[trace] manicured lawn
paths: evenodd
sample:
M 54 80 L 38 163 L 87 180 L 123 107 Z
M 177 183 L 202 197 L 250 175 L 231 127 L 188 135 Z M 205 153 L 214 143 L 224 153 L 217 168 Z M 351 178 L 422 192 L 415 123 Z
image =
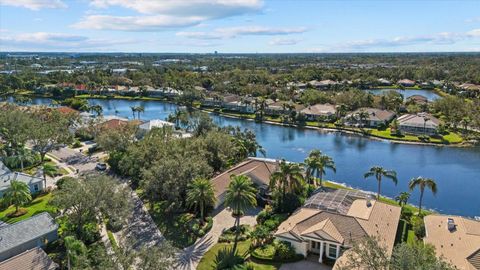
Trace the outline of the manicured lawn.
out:
M 390 128 L 388 128 L 384 130 L 370 129 L 367 131 L 372 135 L 377 136 L 383 138 L 397 140 L 407 141 L 414 142 L 422 142 L 419 138 L 418 136 L 412 135 L 408 135 L 408 134 L 400 136 L 391 135 L 391 133 Z M 440 143 L 453 144 L 460 143 L 463 141 L 462 137 L 458 134 L 453 132 L 449 132 L 449 133 L 443 136 L 443 139 L 430 137 L 430 138 L 429 142 L 436 143 Z
M 56 213 L 56 208 L 48 204 L 52 197 L 51 193 L 47 194 L 38 196 L 32 202 L 22 208 L 27 209 L 27 213 L 23 215 L 18 217 L 12 218 L 7 217 L 7 213 L 8 214 L 15 211 L 15 207 L 11 206 L 5 210 L 0 212 L 0 220 L 4 222 L 10 223 L 14 223 L 28 218 L 34 215 L 39 214 L 43 212 Z
M 407 239 L 407 243 L 409 244 L 413 244 L 417 241 L 416 238 L 415 234 L 413 230 L 408 230 Z
M 198 265 L 197 270 L 209 270 L 214 269 L 214 264 L 216 256 L 221 249 L 228 248 L 232 248 L 234 244 L 222 243 L 218 243 L 211 248 L 203 257 Z M 273 263 L 267 264 L 266 263 L 254 260 L 249 261 L 254 267 L 254 269 L 267 270 L 274 270 L 279 269 L 281 264 L 277 263 Z M 248 240 L 243 242 L 239 242 L 237 248 L 239 256 L 245 254 L 248 252 L 251 242 Z

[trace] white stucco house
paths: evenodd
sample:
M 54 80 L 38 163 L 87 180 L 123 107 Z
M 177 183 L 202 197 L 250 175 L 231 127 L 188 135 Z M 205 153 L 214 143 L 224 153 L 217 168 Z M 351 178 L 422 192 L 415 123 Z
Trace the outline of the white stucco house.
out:
M 29 187 L 32 194 L 43 191 L 45 189 L 44 182 L 43 178 L 36 177 L 23 173 L 17 172 L 13 172 L 4 165 L 2 161 L 0 161 L 0 197 L 3 197 L 3 195 L 10 186 L 12 181 L 19 181 L 27 184 Z

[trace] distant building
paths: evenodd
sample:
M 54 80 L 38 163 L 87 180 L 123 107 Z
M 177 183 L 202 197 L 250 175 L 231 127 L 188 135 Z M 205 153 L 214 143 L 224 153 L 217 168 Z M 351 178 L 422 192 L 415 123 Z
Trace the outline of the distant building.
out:
M 415 86 L 416 82 L 412 80 L 406 79 L 402 79 L 397 82 L 397 84 L 405 87 L 411 87 Z
M 19 181 L 25 183 L 29 188 L 32 194 L 40 192 L 45 189 L 44 183 L 44 179 L 37 177 L 32 176 L 24 173 L 17 172 L 13 172 L 5 166 L 1 160 L 0 163 L 0 199 L 3 195 L 10 187 L 12 181 Z
M 54 270 L 59 268 L 58 264 L 52 261 L 48 255 L 41 249 L 41 248 L 37 247 L 24 252 L 4 261 L 0 262 L 0 270 Z
M 304 206 L 300 208 L 285 221 L 281 223 L 274 235 L 279 240 L 288 242 L 295 248 L 296 252 L 305 256 L 315 256 L 320 263 L 324 262 L 327 258 L 336 261 L 335 266 L 342 263 L 346 256 L 341 256 L 353 246 L 354 242 L 365 237 L 376 237 L 382 246 L 386 248 L 389 255 L 392 253 L 401 211 L 400 207 L 387 204 L 379 201 L 371 200 L 369 195 L 362 192 L 342 189 L 331 189 L 327 188 L 317 192 L 308 199 Z
M 391 86 L 392 84 L 392 82 L 388 80 L 382 78 L 378 79 L 378 81 L 379 85 L 384 86 Z
M 58 227 L 53 218 L 49 214 L 45 212 L 26 219 L 0 228 L 0 261 L 2 261 L 22 253 L 28 250 L 40 247 L 44 247 L 47 243 L 55 241 L 58 237 L 57 233 Z
M 440 123 L 440 120 L 429 114 L 425 113 L 419 113 L 417 114 L 406 114 L 401 116 L 397 119 L 399 126 L 399 130 L 405 133 L 433 135 L 437 134 Z
M 412 103 L 416 104 L 421 105 L 427 104 L 429 102 L 427 97 L 420 95 L 413 95 L 407 98 L 407 103 Z
M 300 112 L 304 114 L 309 121 L 316 121 L 322 118 L 329 118 L 335 116 L 336 111 L 336 107 L 334 105 L 328 104 L 314 104 L 316 105 L 309 106 L 302 110 Z
M 345 118 L 346 121 L 345 124 L 351 126 L 358 125 L 362 125 L 370 127 L 377 127 L 381 125 L 387 125 L 395 116 L 395 112 L 373 108 L 361 108 L 347 115 Z M 365 119 L 361 119 L 360 114 L 364 112 L 369 115 Z
M 424 217 L 425 229 L 426 235 L 424 239 L 425 243 L 433 245 L 436 253 L 438 257 L 442 257 L 447 261 L 461 270 L 476 270 L 480 269 L 480 221 L 477 221 L 459 216 L 441 215 L 435 214 L 433 215 L 428 215 Z

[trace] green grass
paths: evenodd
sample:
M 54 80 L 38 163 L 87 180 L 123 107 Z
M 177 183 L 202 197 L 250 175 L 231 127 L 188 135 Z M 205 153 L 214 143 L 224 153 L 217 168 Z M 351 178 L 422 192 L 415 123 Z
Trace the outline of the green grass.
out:
M 408 230 L 407 237 L 407 243 L 410 244 L 414 244 L 417 240 L 415 234 L 413 230 Z
M 118 245 L 113 234 L 110 230 L 107 230 L 107 235 L 114 251 L 116 251 L 118 249 Z
M 368 129 L 368 133 L 371 135 L 382 138 L 401 141 L 416 142 L 423 142 L 417 135 L 413 135 L 407 134 L 399 136 L 393 135 L 392 136 L 390 128 L 384 130 L 372 129 Z M 449 132 L 441 138 L 436 138 L 430 137 L 429 142 L 433 143 L 448 144 L 455 144 L 460 143 L 463 141 L 462 137 L 458 134 L 453 132 Z
M 28 218 L 35 215 L 45 212 L 54 213 L 56 212 L 56 208 L 48 204 L 52 197 L 52 193 L 37 196 L 34 200 L 25 206 L 24 207 L 28 212 L 21 216 L 13 218 L 9 218 L 7 215 L 10 213 L 15 211 L 15 207 L 11 206 L 8 208 L 0 212 L 0 220 L 7 223 L 14 223 Z
M 203 257 L 198 265 L 197 270 L 209 270 L 214 269 L 214 263 L 216 256 L 221 249 L 228 248 L 232 248 L 234 244 L 222 243 L 218 243 L 211 248 Z M 277 263 L 266 263 L 262 261 L 254 260 L 253 259 L 249 261 L 254 267 L 254 269 L 265 270 L 275 270 L 279 269 L 281 264 Z M 239 255 L 247 254 L 251 243 L 248 239 L 247 241 L 241 242 L 238 243 L 237 250 Z
M 267 245 L 265 245 L 257 248 L 252 252 L 256 255 L 255 256 L 259 258 L 268 260 L 268 259 L 272 260 L 275 254 L 275 246 L 271 244 Z

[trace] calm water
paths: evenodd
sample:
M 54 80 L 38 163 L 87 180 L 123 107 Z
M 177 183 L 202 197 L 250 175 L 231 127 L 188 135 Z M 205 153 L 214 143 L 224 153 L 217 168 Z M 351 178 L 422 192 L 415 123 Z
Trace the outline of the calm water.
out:
M 315 130 L 292 128 L 260 123 L 239 119 L 234 119 L 216 115 L 212 115 L 214 122 L 222 126 L 232 125 L 250 129 L 256 133 L 258 141 L 266 149 L 268 158 L 284 158 L 288 160 L 302 162 L 310 150 L 318 148 L 335 159 L 337 170 L 336 174 L 328 172 L 326 178 L 358 188 L 371 191 L 376 191 L 376 183 L 374 179 L 364 179 L 363 175 L 372 165 L 378 165 L 397 171 L 399 180 L 397 187 L 386 179 L 382 184 L 382 194 L 393 197 L 406 190 L 408 181 L 413 177 L 422 176 L 433 178 L 438 182 L 438 192 L 435 197 L 427 190 L 424 197 L 424 204 L 428 207 L 446 213 L 474 216 L 480 216 L 480 148 L 464 148 L 425 146 L 399 144 L 362 138 L 354 135 L 349 135 L 332 132 L 323 132 Z M 158 118 L 164 119 L 178 107 L 174 104 L 152 101 L 104 100 L 95 99 L 88 101 L 92 104 L 98 104 L 103 106 L 105 115 L 115 115 L 132 118 L 130 106 L 144 106 L 146 112 L 141 115 L 142 120 Z M 410 202 L 416 204 L 418 200 L 418 192 L 413 192 Z M 35 104 L 50 104 L 47 99 L 34 99 Z
M 405 99 L 411 96 L 416 95 L 421 95 L 426 97 L 429 101 L 433 101 L 439 98 L 439 95 L 434 92 L 435 91 L 430 90 L 426 90 L 422 89 L 418 90 L 411 90 L 391 89 L 368 89 L 370 90 L 365 90 L 375 95 L 381 95 L 389 91 L 395 91 L 403 95 Z

